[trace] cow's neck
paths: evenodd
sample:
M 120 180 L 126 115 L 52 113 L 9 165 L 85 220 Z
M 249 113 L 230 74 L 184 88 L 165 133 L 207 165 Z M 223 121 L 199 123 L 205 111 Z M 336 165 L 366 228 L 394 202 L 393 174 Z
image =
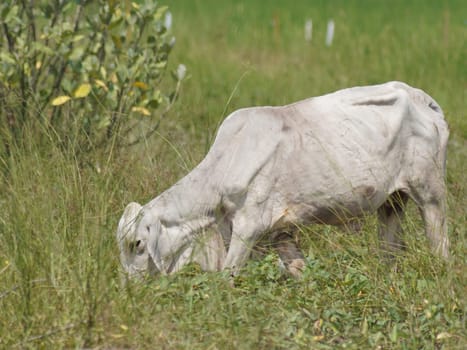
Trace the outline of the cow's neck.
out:
M 170 259 L 166 260 L 164 263 L 164 273 L 169 274 L 174 273 L 178 271 L 184 266 L 192 261 L 193 251 L 193 244 L 188 244 L 179 248 L 180 251 Z
M 202 170 L 201 167 L 196 168 L 186 176 L 180 180 L 173 186 L 154 199 L 150 204 L 151 211 L 164 222 L 168 223 L 171 225 L 184 224 L 188 222 L 195 222 L 200 219 L 203 222 L 215 215 L 216 208 L 220 202 L 220 196 L 219 191 L 215 189 L 209 178 L 208 172 Z
M 193 253 L 196 246 L 200 244 L 208 244 L 203 231 L 214 223 L 214 218 L 207 216 L 209 217 L 203 217 L 168 228 L 162 228 L 169 233 L 171 238 L 170 247 L 171 253 L 162 258 L 160 265 L 163 272 L 169 274 L 177 271 L 185 265 L 193 261 L 195 257 Z

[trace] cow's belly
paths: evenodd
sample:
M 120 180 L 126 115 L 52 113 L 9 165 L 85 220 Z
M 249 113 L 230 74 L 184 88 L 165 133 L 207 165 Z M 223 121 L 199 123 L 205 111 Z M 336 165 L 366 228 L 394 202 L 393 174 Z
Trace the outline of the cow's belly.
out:
M 361 186 L 354 189 L 350 192 L 339 195 L 329 196 L 326 198 L 312 198 L 301 201 L 290 201 L 285 209 L 287 214 L 284 219 L 293 223 L 306 224 L 317 223 L 338 225 L 343 223 L 352 218 L 359 217 L 367 213 L 372 213 L 386 201 L 387 197 L 387 192 L 378 190 L 372 186 Z
M 397 181 L 396 175 L 374 169 L 372 173 L 351 171 L 343 172 L 338 176 L 327 168 L 326 171 L 315 176 L 291 177 L 281 183 L 275 190 L 279 195 L 279 200 L 275 201 L 271 225 L 275 228 L 292 223 L 299 224 L 307 224 L 318 223 L 336 225 L 344 223 L 350 219 L 374 212 L 385 202 L 394 189 L 394 185 Z

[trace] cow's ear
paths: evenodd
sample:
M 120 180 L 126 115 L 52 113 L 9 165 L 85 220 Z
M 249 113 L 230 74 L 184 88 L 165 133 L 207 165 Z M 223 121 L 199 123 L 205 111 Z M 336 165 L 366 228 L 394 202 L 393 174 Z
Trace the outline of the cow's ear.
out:
M 120 218 L 117 230 L 117 240 L 121 245 L 125 239 L 131 238 L 134 234 L 135 227 L 135 223 L 136 219 L 142 208 L 142 206 L 135 202 L 130 202 L 126 207 L 123 213 L 121 218 Z
M 160 236 L 162 232 L 162 225 L 159 219 L 155 219 L 145 228 L 148 232 L 148 238 L 147 247 L 150 259 L 152 259 L 157 268 L 161 269 L 160 262 L 161 264 L 159 250 Z

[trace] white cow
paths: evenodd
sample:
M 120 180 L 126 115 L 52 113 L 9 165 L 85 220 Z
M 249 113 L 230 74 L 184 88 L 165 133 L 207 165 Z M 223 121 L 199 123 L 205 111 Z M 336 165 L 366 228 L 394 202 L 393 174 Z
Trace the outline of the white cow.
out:
M 265 237 L 275 243 L 281 258 L 290 273 L 299 275 L 304 266 L 304 261 L 291 236 L 296 226 L 315 223 L 341 224 L 367 213 L 377 212 L 382 249 L 390 253 L 402 247 L 400 222 L 408 197 L 415 201 L 422 214 L 426 233 L 434 251 L 447 258 L 449 245 L 446 222 L 446 190 L 444 181 L 448 128 L 439 105 L 423 91 L 399 82 L 391 82 L 380 85 L 350 88 L 280 107 L 258 107 L 242 109 L 231 114 L 221 125 L 213 146 L 199 165 L 173 186 L 142 207 L 133 203 L 128 206 L 119 224 L 118 237 L 124 265 L 127 271 L 150 269 L 171 274 L 189 261 L 198 261 L 205 254 L 204 269 L 229 269 L 233 275 L 238 273 L 258 240 Z M 228 250 L 226 257 L 218 235 L 221 234 Z M 202 241 L 208 242 L 207 248 L 203 248 Z M 198 246 L 198 254 L 193 253 Z

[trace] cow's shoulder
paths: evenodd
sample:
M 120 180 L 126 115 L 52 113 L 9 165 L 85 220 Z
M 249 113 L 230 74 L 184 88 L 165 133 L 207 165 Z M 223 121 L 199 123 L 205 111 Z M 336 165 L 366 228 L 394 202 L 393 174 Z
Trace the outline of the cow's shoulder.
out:
M 218 134 L 236 134 L 245 129 L 252 130 L 264 130 L 265 126 L 268 129 L 281 127 L 283 122 L 283 114 L 282 110 L 285 107 L 279 106 L 278 107 L 272 106 L 261 106 L 255 107 L 243 108 L 233 112 L 224 120 L 219 129 Z
M 237 110 L 227 117 L 218 130 L 214 143 L 199 168 L 202 174 L 209 174 L 211 183 L 221 184 L 223 194 L 243 193 L 260 170 L 274 157 L 281 140 L 283 121 L 280 111 L 282 107 L 254 107 Z
M 236 150 L 241 153 L 249 149 L 253 149 L 258 147 L 264 152 L 273 148 L 279 140 L 284 123 L 283 113 L 281 111 L 282 107 L 254 107 L 241 109 L 234 112 L 225 119 L 220 126 L 210 152 L 217 153 L 219 152 L 224 153 L 226 149 Z

